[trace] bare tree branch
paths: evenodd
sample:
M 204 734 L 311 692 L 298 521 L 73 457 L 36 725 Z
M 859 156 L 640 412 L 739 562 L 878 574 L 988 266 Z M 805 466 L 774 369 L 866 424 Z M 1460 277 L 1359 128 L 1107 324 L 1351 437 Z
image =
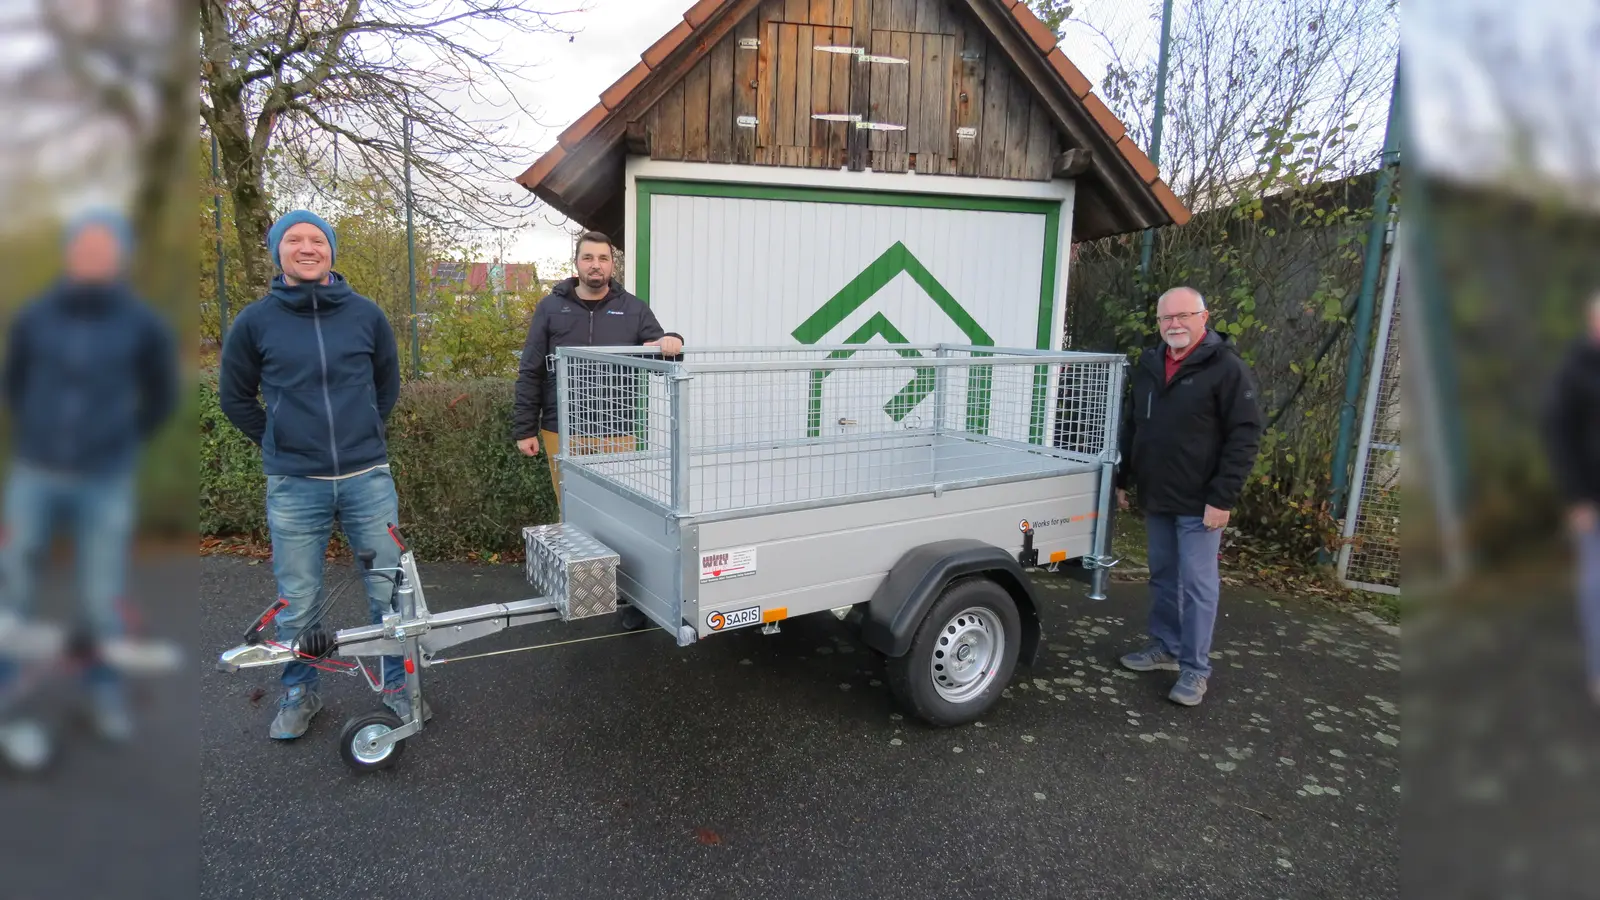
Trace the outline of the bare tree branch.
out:
M 509 176 L 532 152 L 511 139 L 510 119 L 537 123 L 537 114 L 523 105 L 517 79 L 528 67 L 505 57 L 505 48 L 531 36 L 563 33 L 559 12 L 536 10 L 533 0 L 328 0 L 314 5 L 296 0 L 202 0 L 203 118 L 218 138 L 234 199 L 242 248 L 259 245 L 270 217 L 265 205 L 270 181 L 280 194 L 314 195 L 337 145 L 344 150 L 340 163 L 397 190 L 410 166 L 418 217 L 434 225 L 471 229 L 485 226 L 516 227 L 531 214 L 529 200 L 510 191 Z M 253 280 L 265 278 L 264 257 L 247 267 Z M 409 157 L 400 138 L 409 125 L 413 137 Z M 268 158 L 282 163 L 268 178 Z

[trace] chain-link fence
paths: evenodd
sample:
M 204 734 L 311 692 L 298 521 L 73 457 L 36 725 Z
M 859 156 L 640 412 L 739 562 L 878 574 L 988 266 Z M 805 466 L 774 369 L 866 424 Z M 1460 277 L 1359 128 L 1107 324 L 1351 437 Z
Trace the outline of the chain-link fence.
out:
M 1400 537 L 1401 367 L 1400 304 L 1396 302 L 1400 275 L 1399 254 L 1390 256 L 1390 268 L 1373 355 L 1374 364 L 1369 381 L 1339 564 L 1340 578 L 1348 587 L 1386 593 L 1400 592 Z

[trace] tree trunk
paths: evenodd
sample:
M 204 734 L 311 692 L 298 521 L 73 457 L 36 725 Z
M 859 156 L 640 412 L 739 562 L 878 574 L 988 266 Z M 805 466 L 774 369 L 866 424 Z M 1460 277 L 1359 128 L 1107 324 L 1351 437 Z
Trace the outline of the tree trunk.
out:
M 265 294 L 274 273 L 266 249 L 266 238 L 271 222 L 264 186 L 262 166 L 254 156 L 243 106 L 237 102 L 220 104 L 214 96 L 213 107 L 216 120 L 214 126 L 223 178 L 233 201 L 234 221 L 245 278 L 251 291 L 258 295 Z

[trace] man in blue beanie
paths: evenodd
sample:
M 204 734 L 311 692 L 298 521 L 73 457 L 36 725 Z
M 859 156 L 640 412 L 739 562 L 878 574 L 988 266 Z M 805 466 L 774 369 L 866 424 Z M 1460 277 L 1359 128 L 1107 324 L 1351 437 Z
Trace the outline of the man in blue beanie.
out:
M 4 497 L 5 541 L 0 550 L 0 608 L 25 618 L 33 613 L 38 571 L 58 530 L 65 530 L 74 539 L 83 615 L 94 640 L 121 638 L 126 628 L 123 591 L 136 516 L 137 467 L 142 449 L 175 408 L 177 397 L 177 353 L 168 324 L 127 284 L 126 273 L 133 242 L 126 220 L 114 211 L 96 210 L 74 219 L 65 232 L 65 273 L 50 288 L 19 311 L 11 326 L 3 371 L 3 399 L 13 425 L 13 454 Z M 85 672 L 100 735 L 119 742 L 130 738 L 133 726 L 121 677 L 110 666 L 92 661 Z M 0 658 L 0 720 L 7 719 L 17 673 L 16 663 Z
M 399 396 L 400 372 L 395 336 L 385 315 L 373 301 L 356 293 L 341 274 L 333 271 L 337 242 L 332 226 L 309 211 L 297 210 L 281 217 L 268 232 L 269 252 L 278 272 L 266 296 L 241 310 L 224 343 L 219 387 L 221 408 L 230 421 L 260 447 L 267 481 L 265 502 L 279 596 L 288 604 L 275 620 L 279 642 L 289 643 L 311 625 L 324 598 L 323 566 L 336 517 L 354 551 L 375 551 L 374 568 L 397 568 L 401 552 L 387 527 L 399 524 L 398 501 L 387 454 L 386 422 Z M 316 668 L 299 662 L 286 665 L 282 677 L 284 693 L 268 735 L 280 740 L 302 737 L 321 705 Z M 411 715 L 400 657 L 385 657 L 381 662 L 385 704 L 404 720 Z M 365 578 L 372 623 L 391 609 L 391 581 L 377 576 Z

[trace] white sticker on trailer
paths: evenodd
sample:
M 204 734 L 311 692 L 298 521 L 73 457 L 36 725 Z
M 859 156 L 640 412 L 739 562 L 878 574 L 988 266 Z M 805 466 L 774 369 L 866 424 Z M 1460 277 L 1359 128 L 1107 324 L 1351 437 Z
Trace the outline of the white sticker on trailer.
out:
M 727 550 L 720 550 L 702 553 L 700 557 L 700 582 L 705 583 L 755 574 L 757 567 L 757 549 L 753 547 Z

